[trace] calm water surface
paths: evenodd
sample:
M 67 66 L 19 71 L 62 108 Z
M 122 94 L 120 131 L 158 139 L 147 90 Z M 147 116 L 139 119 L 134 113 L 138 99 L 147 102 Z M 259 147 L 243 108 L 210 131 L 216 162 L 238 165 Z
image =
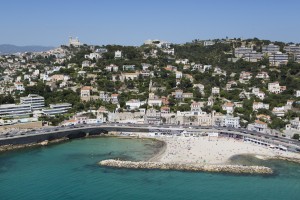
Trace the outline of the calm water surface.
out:
M 108 138 L 88 139 L 73 140 L 66 143 L 44 147 L 4 153 L 0 154 L 0 200 L 29 200 L 42 199 L 53 200 L 112 199 L 143 199 L 147 200 L 168 199 L 182 199 L 229 200 L 239 199 L 248 200 L 252 199 L 259 200 L 300 200 L 300 165 L 281 161 L 275 161 L 268 162 L 245 156 L 238 156 L 233 158 L 233 162 L 245 164 L 249 163 L 264 164 L 270 166 L 276 170 L 276 176 L 246 176 L 223 174 L 199 173 L 192 172 L 136 170 L 116 169 L 101 167 L 97 165 L 98 161 L 110 158 L 118 158 L 130 160 L 142 160 L 152 157 L 156 145 L 150 140 L 143 140 Z

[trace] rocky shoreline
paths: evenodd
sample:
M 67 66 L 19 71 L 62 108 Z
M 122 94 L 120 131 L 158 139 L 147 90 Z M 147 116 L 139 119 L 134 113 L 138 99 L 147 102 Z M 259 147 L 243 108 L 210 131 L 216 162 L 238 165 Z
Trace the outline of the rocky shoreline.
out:
M 151 169 L 168 170 L 191 171 L 214 172 L 234 173 L 239 174 L 273 174 L 273 170 L 271 168 L 262 166 L 253 166 L 231 165 L 212 165 L 190 164 L 169 163 L 157 162 L 142 162 L 144 161 L 137 162 L 129 161 L 125 161 L 110 159 L 108 160 L 103 160 L 99 162 L 99 165 L 102 166 L 118 168 L 139 169 Z
M 15 150 L 26 148 L 41 146 L 45 146 L 50 144 L 54 144 L 66 141 L 67 140 L 69 139 L 65 137 L 64 138 L 56 139 L 50 141 L 46 140 L 38 143 L 19 144 L 20 145 L 4 145 L 0 146 L 0 152 L 10 151 Z

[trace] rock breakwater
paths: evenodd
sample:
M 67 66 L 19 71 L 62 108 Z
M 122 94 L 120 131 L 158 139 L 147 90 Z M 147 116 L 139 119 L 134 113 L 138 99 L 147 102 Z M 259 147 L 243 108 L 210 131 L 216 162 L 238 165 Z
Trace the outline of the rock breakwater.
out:
M 104 166 L 120 168 L 141 169 L 153 169 L 168 170 L 191 171 L 217 172 L 233 173 L 244 174 L 272 174 L 273 170 L 270 168 L 262 166 L 253 166 L 231 165 L 212 165 L 190 164 L 169 163 L 157 162 L 143 162 L 123 161 L 111 159 L 107 160 L 99 161 L 99 165 Z

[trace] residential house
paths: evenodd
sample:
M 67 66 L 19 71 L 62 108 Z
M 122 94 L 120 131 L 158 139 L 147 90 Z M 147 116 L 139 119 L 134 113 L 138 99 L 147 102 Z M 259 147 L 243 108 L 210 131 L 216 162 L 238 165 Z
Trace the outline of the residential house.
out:
M 159 106 L 159 108 L 162 104 L 162 100 L 157 96 L 153 94 L 155 93 L 149 93 L 148 104 L 150 106 Z
M 193 84 L 193 85 L 194 88 L 198 88 L 200 93 L 204 94 L 204 85 L 202 84 Z
M 224 121 L 224 126 L 233 128 L 240 128 L 240 119 L 239 117 L 235 117 L 231 115 L 226 115 Z
M 135 69 L 135 65 L 123 65 L 122 69 L 123 67 L 123 71 L 134 71 Z
M 252 77 L 252 73 L 243 71 L 240 73 L 239 81 L 240 83 L 244 83 L 244 84 L 248 82 Z
M 174 62 L 177 64 L 181 64 L 186 65 L 190 62 L 189 61 L 188 59 L 179 59 Z
M 226 102 L 226 103 L 222 105 L 222 109 L 226 111 L 228 115 L 229 114 L 232 114 L 234 111 L 235 106 L 234 103 L 230 102 Z
M 278 117 L 283 117 L 284 116 L 286 111 L 287 111 L 285 107 L 286 106 L 282 106 L 280 107 L 274 107 L 272 111 L 272 113 Z
M 92 59 L 90 60 L 96 59 L 97 60 L 101 58 L 102 58 L 102 54 L 100 53 L 93 52 L 93 53 L 88 54 L 84 56 L 86 59 Z
M 181 79 L 183 75 L 181 71 L 177 71 L 175 72 L 176 74 L 176 79 Z
M 122 58 L 122 51 L 118 50 L 116 52 L 115 50 L 115 54 L 114 58 L 117 59 Z
M 298 97 L 300 97 L 300 90 L 296 90 L 295 96 Z
M 269 132 L 268 128 L 267 123 L 263 122 L 259 120 L 255 120 L 255 122 L 251 124 L 248 124 L 247 129 L 251 131 L 255 131 L 263 133 L 267 133 Z
M 253 106 L 251 107 L 253 107 L 253 111 L 260 109 L 269 109 L 269 104 L 265 104 L 262 102 L 253 102 Z
M 259 72 L 256 76 L 257 79 L 265 79 L 263 80 L 269 79 L 269 76 L 267 72 Z
M 183 93 L 182 96 L 183 99 L 189 99 L 193 98 L 193 93 Z
M 128 101 L 127 100 L 126 105 L 127 109 L 133 110 L 137 109 L 142 105 L 146 103 L 144 102 L 143 102 L 137 99 L 132 99 Z
M 183 91 L 181 90 L 175 90 L 175 92 L 172 92 L 172 96 L 176 97 L 174 98 L 177 99 L 183 99 Z
M 91 65 L 91 61 L 87 60 L 86 60 L 82 62 L 82 68 L 86 67 L 90 67 Z
M 203 43 L 204 46 L 211 46 L 215 44 L 215 42 L 211 40 L 205 40 Z
M 287 126 L 286 124 L 286 129 L 291 130 L 299 131 L 297 132 L 300 133 L 300 121 L 298 116 L 297 118 L 296 118 L 292 120 L 290 120 L 290 122 Z
M 25 90 L 23 83 L 19 82 L 15 82 L 14 84 L 15 90 L 19 91 L 20 92 L 26 91 Z
M 110 72 L 114 71 L 112 72 L 117 72 L 118 70 L 118 66 L 113 64 L 111 64 L 105 67 L 106 72 L 107 71 Z
M 235 81 L 229 81 L 226 85 L 226 90 L 232 90 L 232 86 L 237 86 L 237 82 Z
M 111 99 L 110 98 L 108 93 L 104 91 L 100 91 L 99 94 L 100 101 L 101 100 L 105 102 L 110 102 Z
M 138 79 L 139 73 L 137 72 L 133 72 L 135 73 L 122 73 L 120 77 L 120 78 L 121 81 L 125 81 L 125 78 L 127 80 L 131 80 L 129 79 L 133 80 Z
M 161 112 L 153 108 L 149 108 L 151 109 L 147 109 L 145 117 L 145 123 L 148 124 L 153 124 L 157 125 L 161 124 Z
M 85 86 L 81 88 L 81 100 L 84 101 L 90 101 L 91 97 L 91 92 L 92 88 L 89 86 Z
M 271 121 L 271 117 L 268 115 L 260 114 L 256 116 L 256 119 L 261 120 L 259 121 L 270 122 Z
M 259 90 L 261 89 L 254 87 L 252 89 L 252 93 L 257 97 L 262 100 L 265 98 L 265 93 Z
M 160 110 L 161 114 L 169 114 L 170 112 L 170 107 L 166 106 L 163 106 L 163 108 L 162 106 Z
M 268 91 L 272 93 L 278 94 L 284 91 L 285 89 L 286 91 L 286 86 L 281 86 L 280 87 L 279 82 L 275 82 L 271 83 L 268 83 Z
M 215 95 L 219 95 L 220 93 L 220 88 L 218 87 L 213 87 L 212 90 L 212 94 Z
M 142 70 L 148 70 L 149 67 L 151 67 L 151 64 L 143 63 L 141 63 L 142 67 Z
M 198 115 L 198 113 L 202 111 L 201 108 L 203 105 L 202 103 L 198 102 L 193 102 L 190 107 L 191 107 L 191 111 L 194 115 Z
M 119 94 L 111 94 L 111 103 L 114 104 L 118 104 L 119 103 L 118 98 Z

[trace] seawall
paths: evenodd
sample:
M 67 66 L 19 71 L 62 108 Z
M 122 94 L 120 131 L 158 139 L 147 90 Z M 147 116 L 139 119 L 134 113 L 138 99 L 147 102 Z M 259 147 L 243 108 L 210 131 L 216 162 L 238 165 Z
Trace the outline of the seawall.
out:
M 68 130 L 58 131 L 40 134 L 27 135 L 8 138 L 2 139 L 0 139 L 0 151 L 5 151 L 27 147 L 36 146 L 40 145 L 41 142 L 46 141 L 55 143 L 57 141 L 62 141 L 70 139 L 86 137 L 87 136 L 100 135 L 104 133 L 108 133 L 104 130 L 98 129 L 93 129 L 85 128 L 87 129 L 73 130 Z
M 123 161 L 111 159 L 107 160 L 104 160 L 99 162 L 99 166 L 103 166 L 119 168 L 142 169 L 153 169 L 168 170 L 191 171 L 215 172 L 235 173 L 240 174 L 272 174 L 273 170 L 270 168 L 262 166 L 253 166 L 231 165 L 212 165 L 190 164 L 169 163 L 155 162 L 142 162 Z

